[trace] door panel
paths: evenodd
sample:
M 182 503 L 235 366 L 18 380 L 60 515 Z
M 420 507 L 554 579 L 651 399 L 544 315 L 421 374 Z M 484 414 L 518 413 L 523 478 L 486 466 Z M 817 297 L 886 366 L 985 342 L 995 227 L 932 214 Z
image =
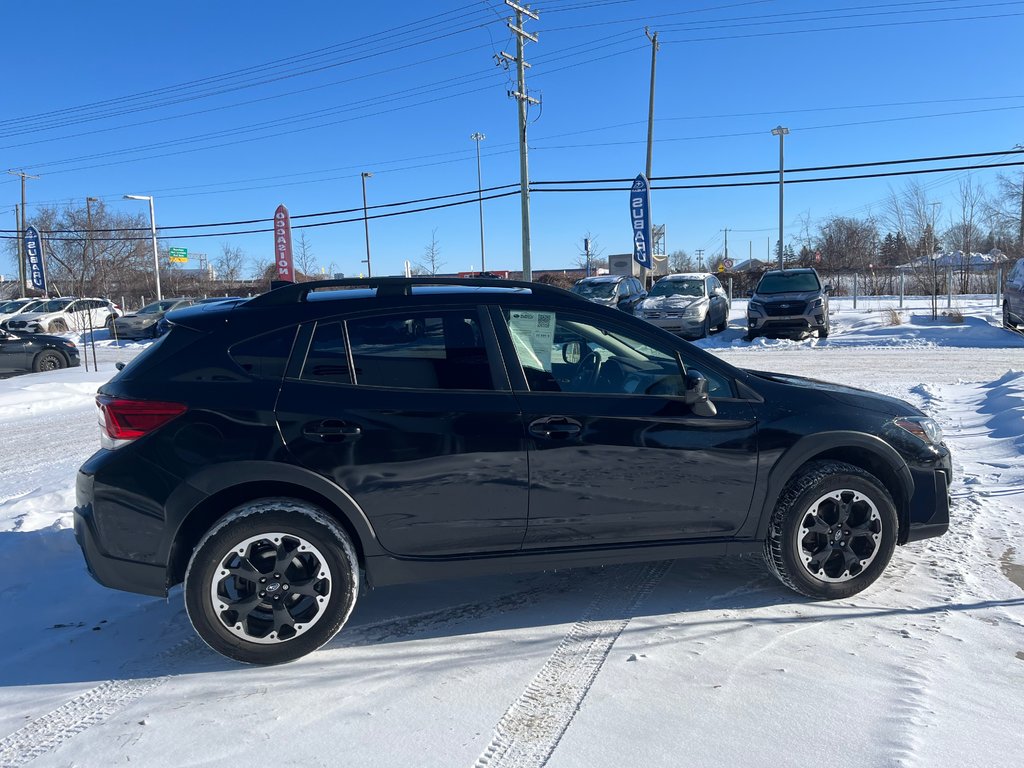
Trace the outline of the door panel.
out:
M 284 439 L 298 462 L 330 478 L 353 496 L 372 524 L 382 545 L 394 554 L 428 556 L 520 549 L 525 534 L 529 485 L 525 435 L 518 404 L 511 391 L 496 391 L 476 309 L 454 312 L 416 312 L 318 324 L 302 374 L 285 379 L 278 405 L 278 419 Z M 351 357 L 343 340 L 350 339 Z M 349 363 L 355 361 L 354 378 Z
M 508 334 L 506 345 L 514 376 L 528 436 L 530 456 L 530 518 L 524 548 L 532 548 L 733 535 L 748 515 L 757 469 L 756 415 L 750 403 L 735 398 L 731 380 L 707 366 L 703 371 L 718 409 L 717 416 L 696 416 L 686 402 L 676 355 L 686 353 L 685 341 L 671 348 L 662 337 L 651 337 L 643 324 L 620 322 L 578 311 L 511 310 L 496 314 L 506 322 L 498 331 Z

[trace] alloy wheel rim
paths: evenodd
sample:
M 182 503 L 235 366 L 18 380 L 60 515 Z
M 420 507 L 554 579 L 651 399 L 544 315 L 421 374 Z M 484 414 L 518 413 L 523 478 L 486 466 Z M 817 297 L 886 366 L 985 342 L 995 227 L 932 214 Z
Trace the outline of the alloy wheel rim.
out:
M 871 499 L 851 489 L 842 489 L 822 495 L 807 507 L 795 537 L 796 548 L 802 565 L 813 578 L 826 582 L 841 583 L 856 578 L 873 562 L 879 551 L 882 537 L 882 522 L 880 513 Z
M 210 584 L 209 595 L 214 612 L 223 628 L 236 637 L 256 644 L 275 644 L 289 641 L 307 632 L 323 618 L 333 584 L 333 578 L 325 557 L 311 542 L 292 533 L 269 532 L 239 541 L 220 557 Z

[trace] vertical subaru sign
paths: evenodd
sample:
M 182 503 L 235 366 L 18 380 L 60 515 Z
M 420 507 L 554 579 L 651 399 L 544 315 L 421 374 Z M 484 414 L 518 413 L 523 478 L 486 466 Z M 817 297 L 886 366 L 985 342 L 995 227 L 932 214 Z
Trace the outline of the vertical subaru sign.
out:
M 637 176 L 632 185 L 630 197 L 630 211 L 633 234 L 634 254 L 634 260 L 642 267 L 649 269 L 653 266 L 652 253 L 652 240 L 650 210 L 650 197 L 648 181 L 642 173 Z
M 35 290 L 45 293 L 46 289 L 45 272 L 44 268 L 42 243 L 39 231 L 35 226 L 27 226 L 24 235 L 24 248 L 26 272 L 31 287 Z

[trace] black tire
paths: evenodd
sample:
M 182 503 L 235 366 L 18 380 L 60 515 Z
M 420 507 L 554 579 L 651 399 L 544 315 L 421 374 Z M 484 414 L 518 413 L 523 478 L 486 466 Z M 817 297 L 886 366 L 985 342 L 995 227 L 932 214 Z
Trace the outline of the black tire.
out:
M 700 335 L 699 334 L 698 338 L 709 338 L 711 334 L 710 311 L 706 316 L 703 322 Z
M 60 319 L 56 319 L 51 322 L 49 326 L 49 333 L 58 333 L 67 332 L 68 327 L 64 320 Z
M 817 329 L 818 337 L 823 339 L 828 337 L 830 332 L 830 326 L 827 316 L 824 323 L 824 324 Z
M 757 338 L 759 334 L 758 334 L 749 330 L 743 337 L 745 341 L 750 342 Z
M 59 352 L 52 350 L 44 350 L 37 354 L 32 363 L 32 371 L 39 372 L 57 370 L 67 368 L 68 362 L 64 356 Z
M 104 325 L 107 330 L 112 332 L 113 328 L 114 319 L 113 315 L 108 315 L 105 321 Z
M 1004 301 L 1003 308 L 1003 327 L 1014 331 L 1018 326 L 1013 322 L 1011 313 L 1009 303 Z
M 840 599 L 859 593 L 875 581 L 888 565 L 895 548 L 898 531 L 898 522 L 894 503 L 888 491 L 875 476 L 853 465 L 834 460 L 808 463 L 785 485 L 772 514 L 765 542 L 764 555 L 770 571 L 786 586 L 806 596 L 816 599 Z
M 728 318 L 729 312 L 727 308 L 723 313 L 722 320 L 720 324 L 715 328 L 716 332 L 723 332 L 727 329 L 728 323 Z
M 185 577 L 185 605 L 194 629 L 212 649 L 232 659 L 251 664 L 270 665 L 293 661 L 323 646 L 342 628 L 354 607 L 359 586 L 358 561 L 350 539 L 334 519 L 315 506 L 293 499 L 263 499 L 240 506 L 228 513 L 203 537 L 193 552 Z

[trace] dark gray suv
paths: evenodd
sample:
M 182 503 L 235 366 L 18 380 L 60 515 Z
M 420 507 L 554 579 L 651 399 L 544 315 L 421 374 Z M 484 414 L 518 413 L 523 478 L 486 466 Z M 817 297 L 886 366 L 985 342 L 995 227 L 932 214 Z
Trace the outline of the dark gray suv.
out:
M 758 336 L 796 336 L 816 330 L 819 337 L 824 338 L 829 335 L 828 296 L 833 286 L 823 284 L 817 272 L 811 268 L 766 271 L 749 299 L 747 312 L 748 326 L 746 340 L 751 341 Z

